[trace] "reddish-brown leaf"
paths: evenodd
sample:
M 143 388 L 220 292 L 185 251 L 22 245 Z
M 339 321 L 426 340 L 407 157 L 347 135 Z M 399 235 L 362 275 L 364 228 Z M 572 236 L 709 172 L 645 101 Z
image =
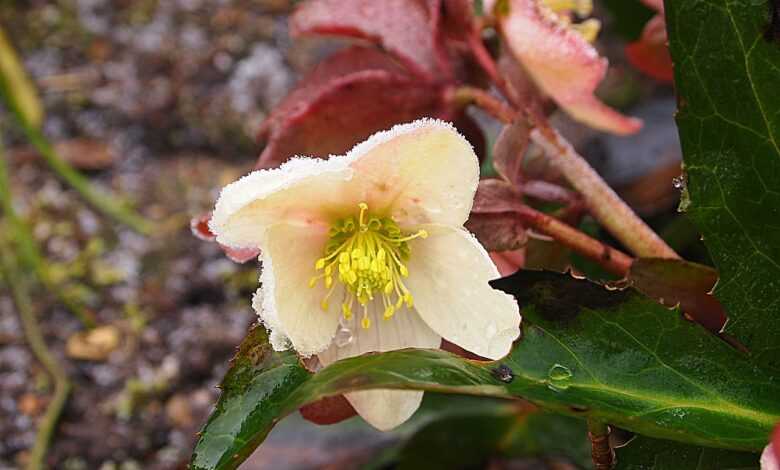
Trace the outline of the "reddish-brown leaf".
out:
M 303 418 L 316 424 L 323 425 L 328 425 L 337 423 L 356 415 L 356 411 L 343 395 L 330 396 L 301 407 L 299 411 Z
M 504 181 L 496 179 L 487 179 L 480 181 L 470 216 L 466 224 L 466 228 L 476 235 L 481 244 L 489 251 L 506 251 L 519 249 L 524 245 L 527 239 L 526 229 L 522 222 L 515 212 L 522 204 L 521 196 L 512 186 Z
M 461 41 L 466 41 L 468 36 L 472 31 L 474 27 L 474 6 L 472 0 L 441 0 L 440 12 L 441 18 L 439 24 L 443 33 L 448 40 Z
M 520 117 L 513 123 L 504 127 L 498 137 L 493 149 L 493 163 L 494 167 L 498 173 L 506 182 L 514 184 L 519 183 L 522 177 L 522 172 L 523 158 L 529 142 L 529 138 L 531 127 L 525 118 Z
M 725 312 L 720 303 L 711 293 L 718 279 L 718 275 L 716 271 L 709 267 L 681 260 L 654 258 L 640 258 L 634 262 L 629 272 L 628 280 L 636 289 L 670 307 L 679 305 L 681 310 L 697 322 L 711 331 L 716 333 L 720 332 L 727 319 Z
M 778 423 L 773 431 L 772 438 L 771 442 L 774 449 L 775 455 L 775 459 L 780 463 L 780 423 Z
M 498 179 L 483 179 L 479 183 L 475 196 L 472 208 L 472 213 L 484 214 L 485 213 L 496 213 L 514 211 L 523 206 L 522 195 L 515 189 L 513 185 Z
M 258 161 L 258 167 L 265 168 L 276 166 L 295 155 L 326 157 L 332 154 L 341 154 L 372 134 L 396 124 L 427 116 L 452 120 L 454 112 L 445 100 L 443 90 L 435 84 L 423 82 L 405 72 L 387 56 L 375 50 L 362 47 L 354 47 L 336 54 L 319 65 L 275 110 L 261 128 L 261 137 L 267 138 L 267 144 Z
M 472 213 L 466 223 L 466 228 L 475 235 L 481 244 L 489 251 L 505 251 L 516 250 L 523 247 L 527 240 L 527 233 L 525 228 L 521 221 L 515 212 L 483 213 Z
M 430 81 L 451 77 L 451 69 L 444 51 L 441 36 L 438 32 L 439 12 L 439 0 L 310 0 L 301 4 L 291 16 L 291 33 L 295 35 L 316 34 L 348 36 L 372 41 L 391 53 L 404 63 L 408 69 L 418 76 Z
M 667 45 L 667 34 L 663 15 L 659 14 L 654 17 L 647 23 L 639 40 L 626 45 L 626 56 L 634 67 L 658 81 L 669 83 L 673 82 L 673 67 L 671 57 Z

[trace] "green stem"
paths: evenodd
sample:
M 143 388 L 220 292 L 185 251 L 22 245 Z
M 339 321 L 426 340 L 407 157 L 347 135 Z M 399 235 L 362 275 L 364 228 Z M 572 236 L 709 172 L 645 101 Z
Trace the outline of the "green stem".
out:
M 546 123 L 537 123 L 537 128 L 531 132 L 531 140 L 542 148 L 547 156 L 571 184 L 582 196 L 591 214 L 635 255 L 641 257 L 655 257 L 679 259 L 679 255 L 660 238 L 614 191 L 589 164 L 558 132 Z
M 27 467 L 28 470 L 37 470 L 45 468 L 44 459 L 55 428 L 71 390 L 71 385 L 62 366 L 52 355 L 46 345 L 32 308 L 32 303 L 25 281 L 21 278 L 16 261 L 13 257 L 9 244 L 2 240 L 0 247 L 0 270 L 11 292 L 21 320 L 25 336 L 29 347 L 37 359 L 54 379 L 55 384 L 54 395 L 46 410 L 38 429 Z
M 0 142 L 0 208 L 7 219 L 13 241 L 18 251 L 18 256 L 27 267 L 35 272 L 38 278 L 48 291 L 52 292 L 64 306 L 76 316 L 86 328 L 91 328 L 95 326 L 94 318 L 79 304 L 71 299 L 53 279 L 40 251 L 34 240 L 31 229 L 18 215 L 14 209 L 10 185 L 10 177 L 2 145 Z
M 95 189 L 87 179 L 60 157 L 38 127 L 29 122 L 18 108 L 13 100 L 7 99 L 4 93 L 0 93 L 3 97 L 5 102 L 20 125 L 29 141 L 43 157 L 51 169 L 67 184 L 75 190 L 96 210 L 142 234 L 150 234 L 150 225 L 145 219 L 131 210 L 120 205 L 109 194 L 103 194 Z

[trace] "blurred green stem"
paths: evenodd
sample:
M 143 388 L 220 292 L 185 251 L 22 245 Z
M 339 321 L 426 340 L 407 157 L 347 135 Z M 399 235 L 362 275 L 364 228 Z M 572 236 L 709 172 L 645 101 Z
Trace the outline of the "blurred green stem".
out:
M 0 207 L 7 221 L 13 243 L 22 262 L 30 269 L 34 271 L 40 282 L 62 302 L 68 310 L 72 312 L 81 322 L 85 327 L 90 328 L 94 327 L 94 320 L 82 306 L 75 302 L 63 292 L 62 288 L 54 282 L 48 268 L 34 239 L 31 229 L 18 215 L 14 209 L 10 185 L 10 177 L 2 143 L 0 141 Z
M 15 102 L 5 95 L 12 91 L 7 89 L 0 82 L 0 92 L 6 104 L 23 130 L 28 140 L 42 156 L 51 169 L 67 184 L 75 190 L 91 205 L 100 212 L 142 234 L 150 234 L 150 224 L 138 214 L 116 202 L 110 194 L 103 194 L 95 189 L 87 179 L 60 157 L 38 127 L 28 121 Z
M 19 267 L 12 254 L 12 248 L 6 239 L 0 239 L 0 270 L 10 290 L 21 320 L 25 336 L 29 347 L 37 359 L 54 379 L 55 384 L 53 397 L 39 425 L 34 444 L 26 468 L 30 470 L 37 470 L 45 468 L 44 459 L 55 428 L 71 389 L 71 385 L 62 366 L 52 355 L 47 347 L 34 314 L 27 284 L 20 274 Z

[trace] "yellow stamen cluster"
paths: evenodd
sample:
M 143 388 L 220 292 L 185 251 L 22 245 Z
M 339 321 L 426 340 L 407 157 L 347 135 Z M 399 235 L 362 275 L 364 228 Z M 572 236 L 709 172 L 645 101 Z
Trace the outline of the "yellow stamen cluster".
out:
M 414 239 L 427 237 L 427 231 L 420 230 L 413 234 L 405 234 L 392 219 L 385 217 L 375 217 L 368 214 L 368 206 L 364 203 L 359 203 L 359 216 L 339 219 L 330 229 L 328 241 L 324 249 L 324 256 L 315 262 L 315 271 L 320 272 L 310 279 L 309 286 L 314 287 L 322 279 L 327 292 L 321 303 L 321 308 L 327 312 L 330 306 L 329 301 L 337 287 L 336 280 L 345 287 L 341 310 L 345 319 L 351 319 L 356 301 L 362 308 L 361 326 L 367 330 L 371 324 L 368 314 L 368 304 L 377 297 L 381 298 L 385 320 L 390 318 L 405 304 L 407 308 L 413 307 L 413 297 L 403 281 L 409 273 L 404 261 L 408 260 L 411 252 L 408 242 Z
M 579 33 L 587 42 L 594 42 L 600 31 L 601 23 L 599 20 L 592 18 L 587 19 L 578 23 L 571 23 L 570 13 L 574 13 L 579 18 L 583 18 L 587 17 L 592 13 L 593 7 L 592 0 L 541 0 L 556 16 L 559 22 Z

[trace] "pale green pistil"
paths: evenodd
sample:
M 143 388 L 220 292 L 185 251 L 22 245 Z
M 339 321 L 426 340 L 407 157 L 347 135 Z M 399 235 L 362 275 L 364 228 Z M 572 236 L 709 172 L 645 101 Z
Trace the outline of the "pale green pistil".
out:
M 334 278 L 345 287 L 345 297 L 341 307 L 345 319 L 351 319 L 355 302 L 362 306 L 363 313 L 361 324 L 363 328 L 370 328 L 367 305 L 377 297 L 381 297 L 384 309 L 384 318 L 389 319 L 404 304 L 410 309 L 413 305 L 413 297 L 403 281 L 410 274 L 404 262 L 408 260 L 411 252 L 408 242 L 413 239 L 427 237 L 427 231 L 420 230 L 413 234 L 405 234 L 392 219 L 385 217 L 374 217 L 367 213 L 368 207 L 366 203 L 359 203 L 360 211 L 358 217 L 348 217 L 337 221 L 330 230 L 323 257 L 316 261 L 314 270 L 322 272 L 312 277 L 309 284 L 313 288 L 322 278 L 328 291 L 321 302 L 322 309 L 327 312 L 329 308 L 329 300 L 336 289 Z

